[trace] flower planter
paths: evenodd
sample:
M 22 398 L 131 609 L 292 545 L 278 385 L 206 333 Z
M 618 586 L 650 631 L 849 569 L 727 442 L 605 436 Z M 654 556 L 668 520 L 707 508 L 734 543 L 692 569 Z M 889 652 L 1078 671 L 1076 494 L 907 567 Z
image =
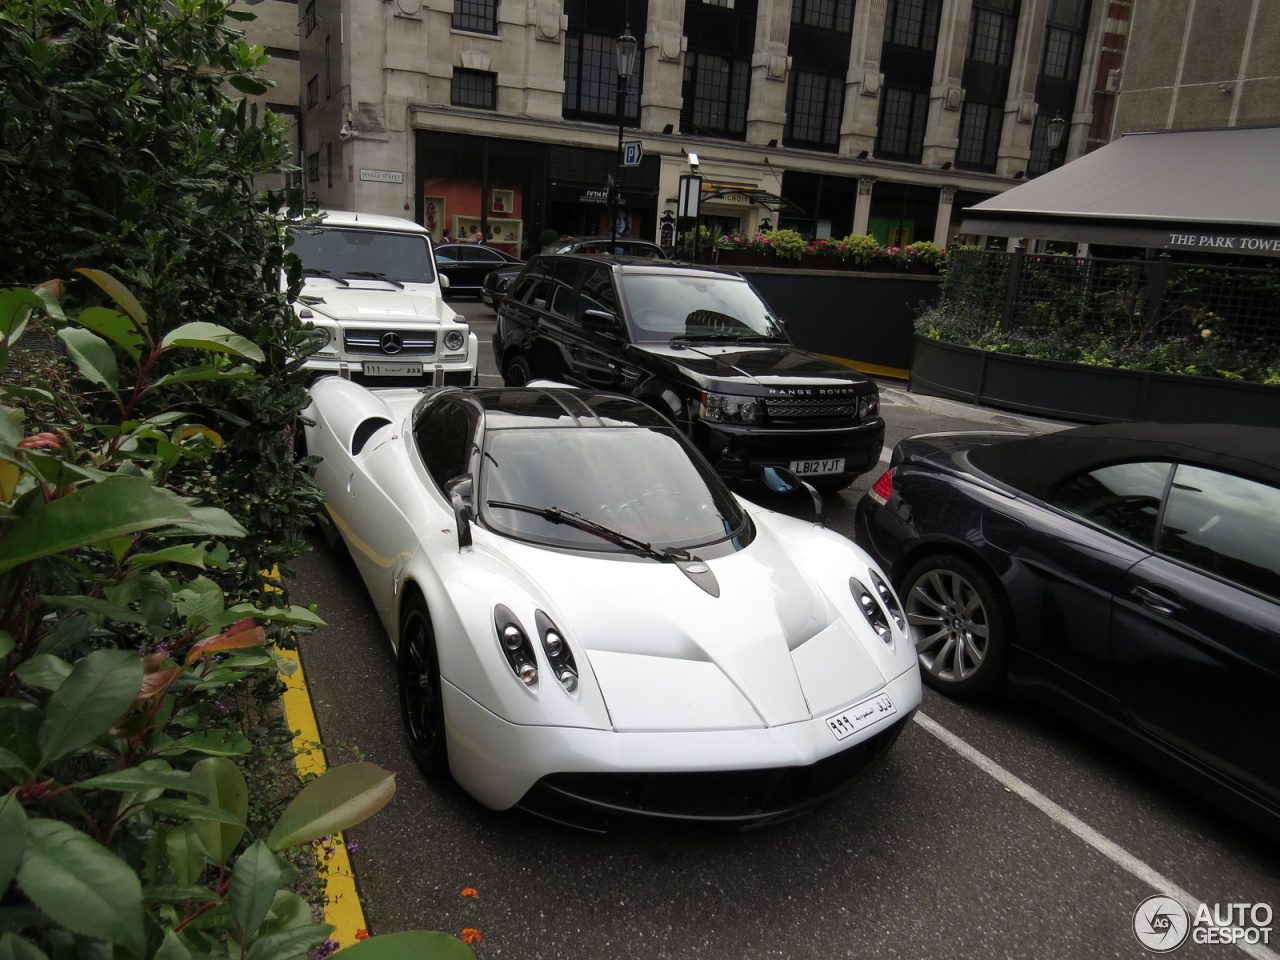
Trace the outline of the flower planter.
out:
M 722 266 L 760 266 L 773 267 L 786 266 L 795 262 L 782 259 L 770 252 L 743 250 L 736 250 L 718 249 L 715 254 L 715 264 Z
M 1089 423 L 1133 421 L 1219 423 L 1270 426 L 1280 423 L 1280 387 L 1201 377 L 1110 368 L 1023 357 L 960 346 L 915 335 L 910 385 L 911 391 L 1057 419 Z

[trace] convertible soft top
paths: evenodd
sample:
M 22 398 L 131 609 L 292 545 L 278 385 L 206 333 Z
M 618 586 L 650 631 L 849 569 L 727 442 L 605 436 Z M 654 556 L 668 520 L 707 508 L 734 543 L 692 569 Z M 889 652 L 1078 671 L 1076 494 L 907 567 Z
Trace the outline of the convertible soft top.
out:
M 969 462 L 994 478 L 1046 501 L 1060 483 L 1083 472 L 1118 463 L 1142 461 L 1167 461 L 1193 464 L 1244 475 L 1280 486 L 1280 428 L 1218 424 L 1180 424 L 1122 423 L 1089 426 L 979 447 L 970 451 Z

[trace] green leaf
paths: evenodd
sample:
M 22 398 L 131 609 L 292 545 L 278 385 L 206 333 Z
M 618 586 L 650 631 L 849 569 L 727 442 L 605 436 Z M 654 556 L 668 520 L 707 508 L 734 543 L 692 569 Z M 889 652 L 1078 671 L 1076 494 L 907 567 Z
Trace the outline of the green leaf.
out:
M 17 521 L 0 540 L 0 572 L 39 557 L 52 555 L 111 538 L 171 524 L 193 523 L 195 517 L 192 508 L 175 493 L 153 486 L 149 479 L 118 476 L 82 487 Z
M 135 362 L 141 358 L 141 349 L 144 339 L 134 319 L 119 311 L 104 307 L 91 307 L 79 313 L 75 318 L 76 322 L 94 332 L 110 339 L 124 349 Z
M 231 731 L 207 730 L 174 740 L 172 748 L 165 748 L 164 753 L 195 752 L 213 756 L 238 756 L 250 753 L 253 745 L 245 735 Z
M 176 883 L 185 886 L 194 885 L 206 867 L 205 850 L 200 840 L 195 823 L 185 823 L 169 832 L 165 838 L 165 850 L 170 870 Z
M 0 290 L 0 336 L 10 343 L 14 342 L 20 334 L 33 309 L 42 308 L 43 304 L 40 298 L 31 290 L 19 288 Z
M 251 942 L 266 918 L 280 885 L 281 870 L 276 857 L 263 841 L 256 841 L 236 861 L 228 894 L 232 915 L 240 930 L 242 941 Z
M 250 96 L 259 96 L 266 93 L 271 89 L 270 86 L 259 80 L 237 75 L 230 78 L 231 85 L 240 92 Z
M 194 776 L 194 772 L 154 770 L 137 767 L 110 772 L 81 781 L 76 785 L 80 788 L 97 788 L 126 793 L 138 793 L 150 790 L 174 790 L 207 798 L 207 787 Z
M 426 960 L 475 960 L 475 955 L 470 947 L 453 937 L 440 932 L 407 931 L 370 938 L 341 949 L 332 956 L 346 960 L 399 960 L 410 957 Z
M 213 821 L 243 828 L 244 824 L 235 817 L 235 815 L 215 806 L 170 798 L 161 798 L 153 801 L 147 806 L 159 814 L 177 819 Z
M 57 331 L 59 337 L 66 345 L 70 356 L 75 363 L 81 375 L 91 382 L 102 385 L 114 394 L 118 394 L 119 374 L 116 358 L 108 343 L 89 330 L 78 328 L 64 328 Z
M 331 768 L 305 786 L 288 806 L 269 834 L 266 842 L 275 851 L 335 834 L 370 817 L 388 803 L 395 791 L 394 774 L 368 762 L 358 762 Z
M 262 350 L 253 342 L 220 325 L 202 321 L 197 321 L 180 326 L 168 332 L 161 343 L 166 347 L 189 347 L 236 355 L 260 362 L 265 359 Z
M 25 779 L 25 775 L 33 772 L 39 761 L 37 737 L 45 716 L 41 710 L 26 704 L 8 701 L 0 709 L 0 768 L 21 773 L 16 779 Z
M 51 691 L 57 690 L 72 672 L 72 666 L 61 658 L 49 655 L 38 655 L 19 665 L 14 672 L 23 682 L 35 687 Z
M 245 832 L 243 824 L 248 815 L 248 789 L 245 779 L 237 766 L 226 758 L 214 756 L 202 759 L 191 770 L 192 780 L 200 785 L 204 792 L 208 803 L 226 811 L 242 821 L 236 825 L 207 821 L 196 822 L 195 827 L 203 845 L 216 862 L 221 863 L 229 859 Z
M 253 379 L 261 375 L 251 367 L 240 365 L 233 367 L 226 367 L 209 364 L 201 364 L 162 377 L 156 380 L 154 385 L 158 387 L 178 383 L 187 383 L 223 379 Z
M 76 933 L 118 944 L 137 957 L 144 951 L 144 929 L 141 886 L 137 875 L 128 864 L 86 834 L 65 823 L 34 818 L 27 821 L 27 843 L 16 879 L 23 892 L 56 923 Z
M 0 630 L 0 657 L 6 657 L 11 653 L 15 646 L 15 642 L 11 634 L 7 631 Z
M 89 268 L 80 268 L 75 271 L 91 280 L 110 296 L 114 302 L 134 320 L 137 327 L 145 329 L 148 323 L 147 315 L 130 290 L 105 271 Z
M 263 937 L 275 935 L 285 931 L 311 925 L 313 918 L 311 905 L 289 889 L 278 889 L 273 901 L 269 915 L 259 929 L 259 934 Z
M 166 929 L 164 933 L 164 939 L 154 955 L 153 960 L 192 960 L 192 955 L 190 951 L 177 934 L 171 929 Z
M 9 793 L 0 798 L 0 897 L 6 892 L 17 874 L 26 840 L 26 830 L 27 816 L 20 802 L 15 794 Z
M 101 618 L 119 622 L 141 624 L 146 622 L 144 617 L 126 606 L 98 598 L 79 595 L 69 596 L 47 596 L 43 598 L 47 606 L 55 610 L 91 613 Z
M 309 955 L 313 949 L 323 943 L 335 928 L 329 924 L 308 924 L 307 926 L 294 928 L 261 938 L 251 946 L 246 955 L 246 960 L 295 960 Z
M 141 660 L 137 654 L 129 651 L 103 649 L 94 651 L 76 663 L 71 674 L 49 699 L 38 740 L 42 750 L 40 766 L 44 766 L 92 742 L 111 728 L 131 706 L 140 691 L 143 672 Z
M 0 937 L 0 960 L 50 960 L 46 954 L 28 941 L 11 932 L 5 932 Z
M 162 549 L 146 554 L 136 554 L 130 558 L 129 563 L 136 568 L 144 568 L 167 563 L 174 563 L 192 566 L 202 569 L 206 569 L 206 562 L 210 557 L 207 542 L 195 545 L 179 545 Z

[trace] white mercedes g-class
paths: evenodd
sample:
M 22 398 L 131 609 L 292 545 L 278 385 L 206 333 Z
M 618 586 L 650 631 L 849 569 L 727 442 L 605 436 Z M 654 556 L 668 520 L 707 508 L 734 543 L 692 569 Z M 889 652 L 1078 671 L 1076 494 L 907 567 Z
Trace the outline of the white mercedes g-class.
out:
M 316 374 L 335 374 L 370 387 L 473 385 L 478 381 L 478 340 L 463 318 L 444 303 L 443 292 L 449 281 L 437 272 L 428 231 L 411 220 L 328 209 L 318 225 L 292 228 L 292 250 L 302 261 L 304 283 L 294 307 L 300 320 L 312 325 L 327 338 L 322 348 L 307 359 L 306 366 Z

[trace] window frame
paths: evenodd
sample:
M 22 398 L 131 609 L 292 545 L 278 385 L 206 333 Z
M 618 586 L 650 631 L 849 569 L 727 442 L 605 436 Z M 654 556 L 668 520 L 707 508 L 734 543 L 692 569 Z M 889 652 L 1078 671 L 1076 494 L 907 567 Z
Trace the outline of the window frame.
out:
M 497 109 L 497 91 L 496 74 L 486 71 L 478 71 L 459 67 L 455 67 L 451 76 L 450 97 L 451 106 L 494 111 Z M 477 88 L 472 88 L 471 92 L 488 93 L 488 103 L 471 102 L 464 100 L 460 94 L 469 92 L 460 81 L 470 80 L 487 80 L 487 91 L 484 84 Z
M 498 33 L 498 0 L 454 0 L 451 27 L 455 30 L 492 35 Z

